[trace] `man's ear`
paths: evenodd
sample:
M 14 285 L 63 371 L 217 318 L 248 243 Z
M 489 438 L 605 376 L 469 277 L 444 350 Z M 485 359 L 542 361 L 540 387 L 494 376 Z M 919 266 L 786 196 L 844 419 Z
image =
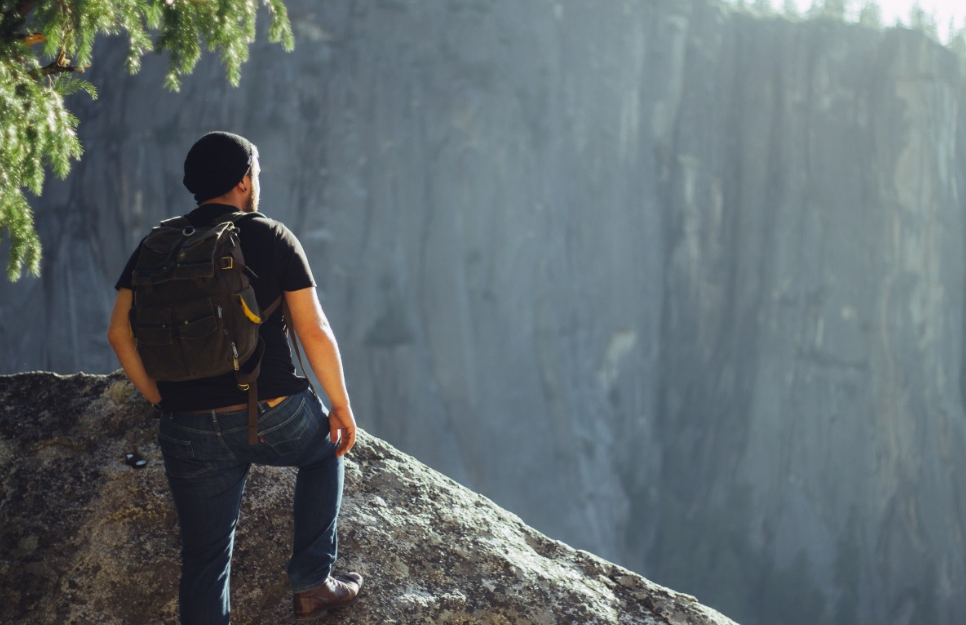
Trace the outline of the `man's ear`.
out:
M 247 173 L 242 179 L 236 186 L 240 189 L 241 192 L 247 192 L 250 185 L 250 179 Z M 246 179 L 249 179 L 247 182 Z

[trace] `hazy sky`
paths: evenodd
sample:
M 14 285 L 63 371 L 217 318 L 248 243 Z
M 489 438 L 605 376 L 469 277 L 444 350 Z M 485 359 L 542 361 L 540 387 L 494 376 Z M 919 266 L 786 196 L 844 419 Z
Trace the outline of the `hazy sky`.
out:
M 945 33 L 951 18 L 955 18 L 957 23 L 961 25 L 966 14 L 966 0 L 919 0 L 919 5 L 928 12 L 935 15 L 941 33 Z M 893 24 L 898 17 L 907 22 L 911 7 L 915 4 L 915 0 L 877 0 L 883 12 L 883 20 L 885 24 Z M 803 12 L 812 4 L 812 0 L 796 0 Z M 865 4 L 864 0 L 853 0 L 852 5 L 857 8 Z M 780 6 L 780 2 L 773 2 L 772 6 Z
M 966 13 L 966 0 L 920 0 L 919 4 L 928 12 L 936 15 L 938 23 L 944 30 L 949 22 L 950 18 L 956 18 L 957 23 L 961 23 L 963 17 Z M 877 0 L 882 9 L 884 21 L 888 23 L 894 22 L 897 17 L 901 17 L 906 22 L 915 0 Z

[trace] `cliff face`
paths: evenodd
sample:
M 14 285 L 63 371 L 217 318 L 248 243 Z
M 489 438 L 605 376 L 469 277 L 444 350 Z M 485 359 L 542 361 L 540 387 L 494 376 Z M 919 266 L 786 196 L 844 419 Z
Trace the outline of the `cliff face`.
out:
M 99 102 L 77 104 L 87 156 L 65 183 L 50 185 L 36 212 L 48 256 L 42 280 L 0 285 L 0 368 L 107 371 L 116 367 L 103 337 L 116 273 L 151 223 L 191 207 L 180 184 L 183 155 L 201 132 L 223 127 L 249 136 L 262 151 L 264 212 L 288 222 L 304 242 L 344 354 L 351 390 L 364 426 L 553 535 L 694 593 L 745 623 L 959 623 L 964 619 L 966 423 L 961 396 L 966 262 L 964 257 L 962 79 L 954 56 L 913 32 L 877 32 L 834 23 L 755 19 L 704 0 L 633 2 L 302 2 L 290 1 L 299 46 L 292 55 L 259 46 L 238 90 L 227 88 L 215 60 L 203 64 L 178 95 L 161 92 L 162 62 L 148 63 L 137 78 L 123 76 L 121 47 L 105 45 L 95 51 Z
M 656 421 L 663 452 L 663 528 L 677 535 L 654 549 L 657 561 L 672 562 L 671 546 L 696 535 L 695 553 L 712 553 L 696 588 L 720 587 L 728 572 L 764 555 L 773 569 L 760 585 L 777 606 L 793 597 L 785 609 L 809 611 L 820 622 L 954 623 L 966 616 L 966 601 L 955 589 L 966 580 L 962 547 L 966 518 L 961 495 L 966 482 L 964 419 L 960 386 L 963 352 L 963 175 L 962 86 L 955 58 L 911 32 L 880 34 L 834 24 L 799 25 L 736 19 L 724 38 L 703 53 L 692 48 L 665 187 L 673 210 L 666 213 L 665 313 L 662 318 L 661 397 Z M 752 598 L 736 586 L 723 607 L 753 606 Z M 701 22 L 694 14 L 688 26 L 698 41 L 713 41 Z M 735 617 L 769 623 L 768 613 L 742 607 Z M 696 574 L 691 563 L 667 578 L 679 581 Z M 822 596 L 822 610 L 808 610 Z
M 0 404 L 5 408 L 0 427 L 0 502 L 5 517 L 0 537 L 0 618 L 6 624 L 177 623 L 178 531 L 149 407 L 122 376 L 32 374 L 0 377 Z M 340 520 L 340 570 L 357 570 L 367 579 L 359 603 L 329 619 L 360 625 L 395 623 L 573 623 L 735 625 L 732 621 L 687 596 L 656 585 L 627 570 L 553 540 L 524 525 L 519 518 L 362 431 L 346 462 L 346 495 Z M 250 477 L 233 557 L 233 621 L 240 625 L 291 622 L 291 597 L 284 571 L 291 546 L 291 502 L 296 476 L 292 469 L 256 468 Z M 148 461 L 147 468 L 136 470 L 123 464 L 124 452 L 137 448 Z

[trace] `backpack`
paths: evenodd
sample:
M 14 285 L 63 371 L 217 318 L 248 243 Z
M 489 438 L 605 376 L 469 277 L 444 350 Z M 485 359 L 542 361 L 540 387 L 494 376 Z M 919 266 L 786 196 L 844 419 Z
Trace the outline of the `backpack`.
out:
M 160 221 L 143 241 L 132 277 L 134 297 L 129 316 L 138 351 L 148 376 L 157 381 L 184 381 L 234 373 L 240 390 L 249 392 L 249 443 L 257 441 L 257 381 L 264 344 L 259 334 L 259 325 L 272 314 L 281 302 L 281 297 L 261 312 L 250 280 L 259 278 L 245 263 L 240 244 L 238 222 L 251 213 L 236 212 L 219 218 L 207 226 L 193 226 L 185 216 Z

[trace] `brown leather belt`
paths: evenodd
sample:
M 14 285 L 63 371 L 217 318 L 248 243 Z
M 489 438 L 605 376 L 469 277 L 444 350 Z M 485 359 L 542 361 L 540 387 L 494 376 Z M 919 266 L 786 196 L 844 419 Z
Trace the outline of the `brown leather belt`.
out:
M 211 412 L 220 413 L 224 413 L 241 411 L 247 409 L 248 404 L 246 403 L 222 407 L 212 409 L 183 411 L 184 413 L 193 414 L 210 414 Z M 288 395 L 267 400 L 262 400 L 257 403 L 267 404 L 271 409 L 283 401 L 288 398 Z

